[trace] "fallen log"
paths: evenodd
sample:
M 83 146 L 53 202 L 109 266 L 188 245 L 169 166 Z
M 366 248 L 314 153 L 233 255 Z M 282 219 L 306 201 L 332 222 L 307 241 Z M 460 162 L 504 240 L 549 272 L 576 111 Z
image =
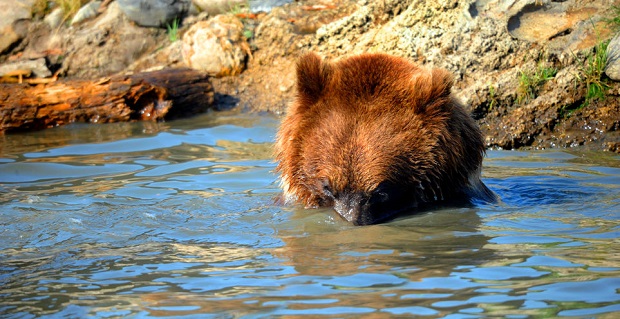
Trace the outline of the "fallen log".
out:
M 81 80 L 60 80 L 55 82 L 33 85 L 26 83 L 0 84 L 0 133 L 4 132 L 41 129 L 77 122 L 99 123 L 142 120 L 158 120 L 176 118 L 204 112 L 212 105 L 214 97 L 213 87 L 208 75 L 191 69 L 165 69 L 157 71 L 107 77 L 95 81 Z

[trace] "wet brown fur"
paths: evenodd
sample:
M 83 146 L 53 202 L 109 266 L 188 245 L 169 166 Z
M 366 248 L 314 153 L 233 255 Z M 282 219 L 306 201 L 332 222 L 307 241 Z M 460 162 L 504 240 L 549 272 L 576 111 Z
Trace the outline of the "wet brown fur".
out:
M 383 185 L 404 190 L 413 201 L 407 206 L 414 207 L 421 203 L 449 199 L 478 197 L 491 200 L 492 194 L 478 178 L 485 149 L 481 133 L 474 120 L 451 95 L 452 77 L 447 71 L 440 69 L 424 69 L 402 58 L 383 54 L 362 54 L 334 62 L 324 61 L 314 53 L 307 53 L 299 59 L 297 67 L 297 98 L 290 107 L 277 135 L 275 153 L 286 201 L 303 203 L 306 207 L 333 206 L 343 194 L 358 194 L 363 201 L 375 195 Z

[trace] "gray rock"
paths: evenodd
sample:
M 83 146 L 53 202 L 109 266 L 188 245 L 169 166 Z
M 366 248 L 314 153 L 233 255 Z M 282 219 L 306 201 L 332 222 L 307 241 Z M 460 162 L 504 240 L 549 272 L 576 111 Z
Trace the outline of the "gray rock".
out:
M 607 57 L 606 66 L 604 71 L 607 76 L 611 79 L 615 81 L 620 81 L 620 33 L 617 33 L 612 39 L 609 44 L 607 48 Z
M 21 20 L 29 20 L 31 17 L 32 6 L 35 0 L 0 0 L 0 53 L 4 52 L 14 44 L 26 35 L 15 28 L 15 23 Z
M 163 27 L 176 18 L 181 18 L 187 14 L 191 7 L 191 0 L 118 0 L 116 1 L 125 15 L 131 20 L 141 26 L 150 27 Z
M 98 11 L 100 7 L 102 2 L 100 1 L 94 1 L 87 4 L 80 8 L 73 18 L 71 22 L 71 25 L 73 25 L 83 21 L 94 17 L 98 15 Z
M 52 30 L 60 26 L 63 21 L 63 10 L 60 8 L 56 8 L 49 14 L 44 17 L 44 22 L 48 24 Z
M 3 76 L 8 73 L 17 70 L 30 70 L 35 77 L 43 78 L 48 77 L 52 75 L 51 71 L 47 67 L 46 62 L 44 58 L 33 60 L 24 60 L 6 64 L 0 66 L 0 76 Z

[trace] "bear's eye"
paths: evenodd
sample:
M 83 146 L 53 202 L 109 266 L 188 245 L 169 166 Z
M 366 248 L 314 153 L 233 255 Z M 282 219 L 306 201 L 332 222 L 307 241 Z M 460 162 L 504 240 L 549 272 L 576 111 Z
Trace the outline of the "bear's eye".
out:
M 325 195 L 331 198 L 334 198 L 333 190 L 329 182 L 330 181 L 326 179 L 322 179 L 321 182 L 322 186 L 322 190 Z
M 381 203 L 386 202 L 388 201 L 390 197 L 388 193 L 386 192 L 375 192 L 371 198 L 371 201 L 375 203 Z
M 388 182 L 382 182 L 372 193 L 370 200 L 372 204 L 384 203 L 389 201 L 403 192 L 403 188 Z

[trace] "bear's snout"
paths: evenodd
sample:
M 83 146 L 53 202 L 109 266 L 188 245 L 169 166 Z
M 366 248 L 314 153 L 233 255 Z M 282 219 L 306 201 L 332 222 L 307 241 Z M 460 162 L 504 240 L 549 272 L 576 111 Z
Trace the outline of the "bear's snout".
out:
M 334 208 L 338 214 L 346 220 L 356 225 L 366 225 L 373 224 L 375 220 L 373 212 L 369 208 L 368 198 L 361 193 L 353 192 L 343 192 L 336 197 L 334 205 Z
M 363 192 L 349 191 L 344 191 L 336 195 L 334 201 L 334 208 L 339 215 L 353 224 L 358 226 L 374 224 L 391 218 L 400 213 L 417 205 L 414 197 L 407 196 L 402 188 L 397 188 L 382 185 L 369 194 Z

